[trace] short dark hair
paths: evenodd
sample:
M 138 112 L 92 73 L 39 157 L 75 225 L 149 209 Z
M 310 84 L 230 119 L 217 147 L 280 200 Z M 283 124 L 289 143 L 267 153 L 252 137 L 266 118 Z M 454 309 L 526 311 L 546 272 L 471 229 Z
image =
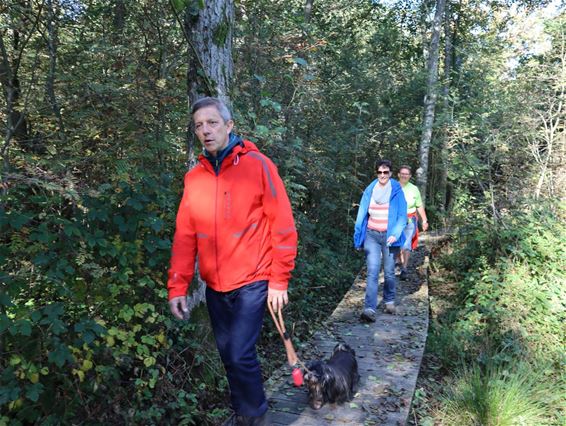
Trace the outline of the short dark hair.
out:
M 407 169 L 410 174 L 412 174 L 412 170 L 410 166 L 408 165 L 401 165 L 399 168 L 399 172 L 403 169 Z
M 224 102 L 217 98 L 209 97 L 205 97 L 196 101 L 193 106 L 191 111 L 191 115 L 193 115 L 200 109 L 211 106 L 215 107 L 225 122 L 232 120 L 232 115 L 229 109 Z
M 392 164 L 390 160 L 384 159 L 378 159 L 375 163 L 375 171 L 377 172 L 379 168 L 383 166 L 388 167 L 391 172 L 392 168 Z

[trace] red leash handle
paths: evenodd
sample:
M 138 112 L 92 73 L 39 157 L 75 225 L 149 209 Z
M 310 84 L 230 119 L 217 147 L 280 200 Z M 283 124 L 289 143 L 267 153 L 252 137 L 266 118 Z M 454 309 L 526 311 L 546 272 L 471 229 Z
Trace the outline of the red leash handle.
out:
M 268 301 L 268 308 L 278 331 L 284 343 L 287 355 L 289 365 L 293 367 L 298 363 L 298 358 L 295 351 L 291 340 L 289 336 L 286 331 L 281 309 L 278 310 L 278 318 L 274 313 L 272 305 Z
M 299 359 L 295 351 L 289 335 L 287 334 L 282 314 L 282 307 L 278 311 L 278 318 L 274 313 L 272 305 L 268 301 L 268 308 L 277 329 L 284 343 L 285 347 L 289 366 L 293 367 L 292 377 L 295 386 L 301 386 L 303 383 L 303 374 L 301 370 L 297 365 L 298 363 L 302 365 L 305 370 L 308 371 L 304 365 Z

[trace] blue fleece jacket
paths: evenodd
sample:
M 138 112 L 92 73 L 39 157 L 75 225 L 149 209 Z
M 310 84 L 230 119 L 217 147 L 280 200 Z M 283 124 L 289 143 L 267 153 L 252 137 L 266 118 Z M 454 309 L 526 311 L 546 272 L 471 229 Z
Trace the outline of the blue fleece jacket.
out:
M 394 179 L 390 179 L 392 187 L 388 215 L 387 237 L 394 236 L 397 240 L 390 246 L 397 247 L 401 247 L 405 240 L 403 231 L 407 223 L 407 206 L 404 194 L 401 185 Z M 369 208 L 374 187 L 378 183 L 378 179 L 374 179 L 364 191 L 361 199 L 355 224 L 354 239 L 354 245 L 355 249 L 362 248 L 365 240 L 369 215 Z

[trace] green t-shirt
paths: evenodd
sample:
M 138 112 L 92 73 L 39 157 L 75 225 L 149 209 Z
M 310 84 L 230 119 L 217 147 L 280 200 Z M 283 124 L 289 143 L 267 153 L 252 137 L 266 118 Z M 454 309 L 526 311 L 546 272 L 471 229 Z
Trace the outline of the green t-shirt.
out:
M 417 186 L 409 182 L 402 188 L 406 199 L 407 205 L 407 210 L 408 214 L 415 213 L 417 208 L 421 207 L 423 205 L 421 197 L 420 192 Z

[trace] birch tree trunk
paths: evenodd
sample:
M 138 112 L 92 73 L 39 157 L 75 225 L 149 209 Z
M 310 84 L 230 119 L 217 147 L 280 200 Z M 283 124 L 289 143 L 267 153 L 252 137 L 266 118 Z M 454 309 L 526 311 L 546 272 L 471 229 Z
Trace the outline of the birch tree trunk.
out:
M 427 92 L 424 101 L 424 113 L 423 128 L 419 150 L 419 167 L 416 172 L 416 180 L 424 203 L 426 199 L 427 180 L 429 164 L 429 154 L 431 142 L 437 96 L 438 67 L 439 57 L 439 49 L 440 35 L 445 6 L 445 0 L 437 0 L 436 5 L 436 9 L 433 24 L 431 41 L 429 54 L 428 67 Z

